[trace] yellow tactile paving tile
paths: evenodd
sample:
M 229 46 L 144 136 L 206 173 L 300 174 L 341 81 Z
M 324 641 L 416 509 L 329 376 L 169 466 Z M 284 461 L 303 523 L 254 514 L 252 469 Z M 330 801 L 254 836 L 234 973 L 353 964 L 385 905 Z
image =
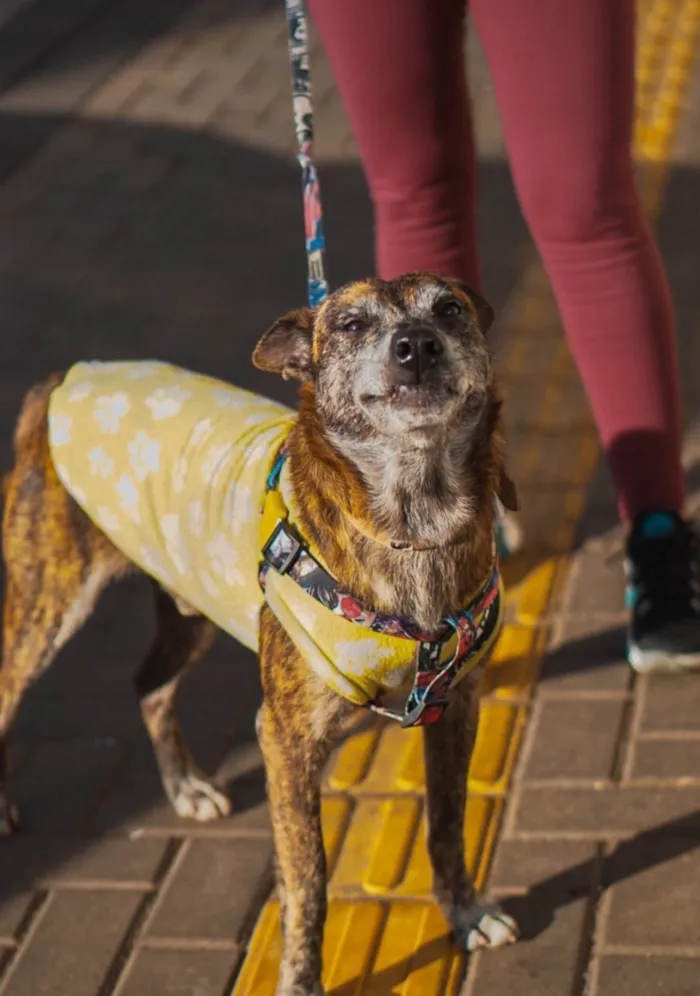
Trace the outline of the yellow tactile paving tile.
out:
M 505 626 L 500 637 L 494 654 L 485 673 L 481 694 L 505 701 L 522 700 L 528 696 L 539 669 L 539 663 L 546 641 L 546 630 L 541 627 L 530 627 L 513 623 Z
M 425 784 L 420 731 L 404 731 L 393 724 L 360 721 L 336 752 L 326 777 L 322 812 L 325 844 L 329 862 L 329 911 L 324 943 L 324 984 L 331 996 L 458 996 L 465 961 L 449 942 L 444 920 L 431 899 L 431 873 L 425 838 Z M 534 543 L 506 565 L 508 621 L 483 683 L 485 699 L 471 771 L 465 842 L 468 864 L 479 888 L 483 888 L 498 833 L 505 796 L 526 717 L 527 703 L 546 642 L 547 616 L 555 602 L 598 453 L 593 425 L 585 412 L 563 427 L 575 369 L 560 333 L 555 339 L 556 313 L 545 276 L 538 265 L 524 265 L 518 300 L 515 334 L 499 365 L 509 391 L 529 391 L 528 354 L 546 333 L 552 349 L 537 357 L 538 387 L 531 404 L 526 398 L 518 424 L 518 449 L 512 473 L 523 491 L 539 495 Z M 636 155 L 645 166 L 641 188 L 651 217 L 658 212 L 671 143 L 700 39 L 700 0 L 639 0 Z M 262 911 L 232 996 L 274 996 L 280 952 L 278 908 L 273 898 Z M 550 482 L 550 494 L 542 495 L 542 480 Z M 533 261 L 530 249 L 522 255 L 525 263 Z M 557 460 L 547 476 L 546 461 Z
M 323 982 L 328 996 L 422 996 L 433 993 L 443 996 L 458 996 L 463 970 L 463 959 L 450 942 L 446 922 L 432 902 L 405 902 L 388 904 L 370 901 L 350 902 L 334 900 L 329 905 L 323 952 L 324 966 Z M 258 922 L 247 958 L 235 989 L 236 996 L 274 996 L 278 961 L 281 951 L 277 903 L 268 903 Z
M 503 792 L 514 758 L 514 747 L 524 715 L 522 708 L 508 700 L 523 697 L 529 690 L 536 666 L 535 648 L 541 648 L 541 632 L 520 627 L 506 627 L 503 636 L 503 648 L 485 676 L 485 683 L 493 694 L 483 700 L 478 736 L 470 773 L 470 790 L 494 793 Z M 331 764 L 326 783 L 328 792 L 344 792 L 359 796 L 394 794 L 398 795 L 423 793 L 425 789 L 422 735 L 420 729 L 404 730 L 396 724 L 377 725 L 374 730 L 361 732 L 349 737 L 341 747 Z
M 525 707 L 497 701 L 487 701 L 482 707 L 478 733 L 469 773 L 469 792 L 486 792 L 492 794 L 505 792 L 516 757 L 525 719 Z
M 356 800 L 353 816 L 330 878 L 329 893 L 334 898 L 428 898 L 431 893 L 431 876 L 426 847 L 424 801 L 421 796 L 360 797 Z M 502 809 L 500 798 L 475 793 L 470 796 L 465 834 L 465 844 L 468 867 L 477 880 L 483 880 L 490 857 L 490 845 L 497 831 Z M 323 838 L 327 840 L 326 824 Z

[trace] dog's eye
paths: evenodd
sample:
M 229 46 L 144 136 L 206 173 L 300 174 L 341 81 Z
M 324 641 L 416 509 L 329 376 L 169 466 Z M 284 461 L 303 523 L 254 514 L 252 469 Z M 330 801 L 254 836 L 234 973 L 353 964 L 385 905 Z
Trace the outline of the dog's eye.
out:
M 450 298 L 439 303 L 437 307 L 437 314 L 441 317 L 449 318 L 458 317 L 462 312 L 462 306 L 456 299 Z
M 365 326 L 364 322 L 356 318 L 352 318 L 342 323 L 341 327 L 344 332 L 351 333 L 358 333 L 364 330 Z

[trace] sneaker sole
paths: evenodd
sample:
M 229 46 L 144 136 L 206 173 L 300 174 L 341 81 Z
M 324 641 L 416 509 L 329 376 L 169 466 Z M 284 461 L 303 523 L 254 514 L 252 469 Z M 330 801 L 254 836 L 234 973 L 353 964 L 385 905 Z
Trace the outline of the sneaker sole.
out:
M 660 651 L 644 651 L 637 647 L 629 647 L 627 656 L 630 666 L 638 673 L 676 673 L 686 671 L 700 670 L 700 653 L 688 654 L 676 654 Z

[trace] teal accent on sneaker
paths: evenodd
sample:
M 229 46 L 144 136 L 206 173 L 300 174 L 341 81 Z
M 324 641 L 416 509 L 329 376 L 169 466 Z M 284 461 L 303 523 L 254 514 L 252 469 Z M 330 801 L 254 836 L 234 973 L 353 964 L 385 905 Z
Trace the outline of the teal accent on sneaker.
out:
M 670 514 L 666 512 L 656 512 L 650 514 L 643 519 L 640 525 L 640 533 L 644 538 L 653 540 L 665 537 L 671 535 L 674 531 L 676 527 L 676 519 Z

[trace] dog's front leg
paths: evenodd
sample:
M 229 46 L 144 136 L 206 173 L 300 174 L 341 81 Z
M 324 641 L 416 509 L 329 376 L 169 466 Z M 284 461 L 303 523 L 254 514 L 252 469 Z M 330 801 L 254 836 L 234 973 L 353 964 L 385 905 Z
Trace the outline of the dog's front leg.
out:
M 275 842 L 277 879 L 281 908 L 283 947 L 277 996 L 322 996 L 321 977 L 321 952 L 326 911 L 326 866 L 321 827 L 321 779 L 330 748 L 329 734 L 351 707 L 323 686 L 297 654 L 289 640 L 264 609 L 261 630 L 261 665 L 264 699 L 257 721 L 257 730 L 266 769 L 268 795 Z
M 454 691 L 452 701 L 444 716 L 437 723 L 424 727 L 424 737 L 428 806 L 428 848 L 433 870 L 435 895 L 454 932 L 457 943 L 468 952 L 481 947 L 494 947 L 517 940 L 517 925 L 495 905 L 480 902 L 465 864 L 464 845 L 464 824 L 468 768 L 477 733 L 479 709 L 477 677 L 467 676 Z

